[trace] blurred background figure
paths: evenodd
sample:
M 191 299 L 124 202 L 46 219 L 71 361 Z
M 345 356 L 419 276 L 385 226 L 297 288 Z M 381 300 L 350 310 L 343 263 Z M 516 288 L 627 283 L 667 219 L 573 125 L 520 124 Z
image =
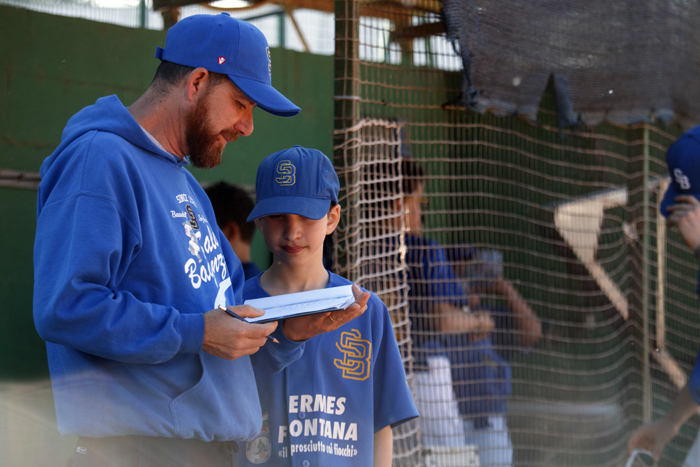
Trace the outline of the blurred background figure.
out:
M 463 288 L 467 295 L 470 313 L 481 316 L 491 324 L 491 331 L 444 335 L 444 344 L 451 362 L 452 378 L 460 413 L 464 420 L 466 443 L 479 446 L 481 466 L 513 466 L 513 450 L 506 421 L 508 399 L 512 393 L 510 359 L 536 345 L 542 334 L 541 322 L 511 282 L 503 278 L 502 256 L 501 251 L 451 247 L 446 250 L 448 259 L 453 263 L 456 274 L 464 279 Z
M 700 126 L 696 126 L 682 135 L 667 151 L 666 160 L 671 181 L 660 206 L 660 212 L 667 220 L 667 227 L 676 229 L 681 235 L 688 248 L 699 261 L 700 259 L 700 185 Z M 661 418 L 636 430 L 628 440 L 628 456 L 635 449 L 644 449 L 652 452 L 654 462 L 659 460 L 666 444 L 677 435 L 682 425 L 688 421 L 700 409 L 700 352 L 687 384 L 682 388 L 669 411 Z M 700 434 L 699 432 L 684 461 L 683 467 L 700 467 Z M 700 274 L 696 291 L 700 296 Z
M 455 435 L 461 435 L 464 446 L 477 446 L 481 467 L 513 466 L 513 450 L 506 421 L 508 397 L 512 394 L 509 360 L 515 354 L 535 345 L 543 333 L 540 321 L 512 284 L 503 278 L 502 255 L 499 251 L 452 247 L 445 249 L 434 240 L 423 236 L 423 207 L 428 204 L 424 192 L 423 169 L 408 159 L 404 159 L 402 164 L 407 253 L 406 257 L 414 343 L 417 349 L 417 366 L 424 364 L 433 375 L 442 374 L 434 368 L 439 357 L 446 357 L 449 361 L 459 414 L 463 424 L 462 430 L 453 428 L 454 417 L 446 411 L 440 414 L 448 426 L 433 430 L 435 444 L 454 445 Z M 446 382 L 445 378 L 431 383 L 440 387 Z
M 205 189 L 215 211 L 217 223 L 229 242 L 234 252 L 242 264 L 246 280 L 258 275 L 261 271 L 251 258 L 251 246 L 255 230 L 255 223 L 245 221 L 254 207 L 254 202 L 248 193 L 242 188 L 228 183 L 223 180 Z

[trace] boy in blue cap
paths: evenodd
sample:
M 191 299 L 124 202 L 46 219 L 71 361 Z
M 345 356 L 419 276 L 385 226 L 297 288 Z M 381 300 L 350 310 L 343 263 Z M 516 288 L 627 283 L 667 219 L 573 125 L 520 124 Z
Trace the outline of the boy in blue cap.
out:
M 71 118 L 63 132 L 61 145 L 41 165 L 34 261 L 35 282 L 33 306 L 36 328 L 46 343 L 59 432 L 79 437 L 72 465 L 89 466 L 137 466 L 150 459 L 148 466 L 236 466 L 236 442 L 259 434 L 262 418 L 251 364 L 277 370 L 302 355 L 302 341 L 326 329 L 316 323 L 312 329 L 297 318 L 276 329 L 277 323 L 252 325 L 232 318 L 218 306 L 231 306 L 242 316 L 260 316 L 263 311 L 242 305 L 243 268 L 219 228 L 208 197 L 185 166 L 212 167 L 219 163 L 226 144 L 253 132 L 253 106 L 282 117 L 296 115 L 300 109 L 271 86 L 271 60 L 264 35 L 252 25 L 224 14 L 191 16 L 169 29 L 164 46 L 156 54 L 162 61 L 148 90 L 127 109 L 116 96 L 103 97 Z M 363 303 L 345 309 L 346 320 L 363 312 Z M 280 344 L 270 350 L 267 337 L 273 331 Z
M 666 159 L 671 181 L 660 206 L 660 213 L 667 218 L 667 227 L 676 227 L 695 257 L 700 261 L 700 125 L 685 133 L 668 149 Z M 651 450 L 654 463 L 660 459 L 664 446 L 677 434 L 681 427 L 700 407 L 700 352 L 687 384 L 680 392 L 670 410 L 661 418 L 652 423 L 642 426 L 633 433 L 628 442 L 628 455 L 635 449 Z M 683 467 L 700 467 L 700 434 L 688 453 Z M 700 275 L 697 292 L 700 296 Z
M 337 317 L 335 312 L 314 315 L 318 323 L 333 323 L 337 329 L 306 341 L 304 355 L 279 373 L 257 370 L 255 374 L 263 412 L 263 431 L 238 454 L 241 465 L 298 466 L 390 466 L 392 457 L 392 427 L 419 416 L 406 382 L 404 369 L 387 309 L 377 296 L 365 291 L 362 297 L 369 296 L 367 311 L 347 326 L 344 317 Z M 340 209 L 338 202 L 339 181 L 330 160 L 319 151 L 296 146 L 265 157 L 258 169 L 256 183 L 257 201 L 249 220 L 254 220 L 274 258 L 272 266 L 259 276 L 246 282 L 242 297 L 249 299 L 348 285 L 349 281 L 326 270 L 323 265 L 323 246 L 325 237 L 333 232 L 339 221 Z

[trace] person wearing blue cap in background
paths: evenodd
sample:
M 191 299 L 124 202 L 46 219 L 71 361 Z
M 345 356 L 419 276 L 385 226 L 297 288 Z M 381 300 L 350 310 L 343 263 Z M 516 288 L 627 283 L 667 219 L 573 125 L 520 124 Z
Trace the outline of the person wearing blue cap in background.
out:
M 700 259 L 700 125 L 685 133 L 668 149 L 666 159 L 671 181 L 660 206 L 660 213 L 667 218 L 667 226 L 676 228 L 695 257 Z M 650 451 L 655 462 L 659 460 L 666 444 L 677 435 L 682 425 L 700 409 L 700 351 L 687 384 L 680 392 L 670 410 L 661 418 L 652 423 L 642 426 L 633 433 L 628 442 L 628 456 L 634 449 L 644 449 Z M 700 437 L 697 437 L 687 456 L 682 467 L 700 467 Z M 700 276 L 697 291 L 700 295 Z
M 277 374 L 256 367 L 255 374 L 263 412 L 263 430 L 239 452 L 240 465 L 296 466 L 362 466 L 389 467 L 392 462 L 392 427 L 419 416 L 409 388 L 387 308 L 376 295 L 363 291 L 363 297 L 368 298 L 367 311 L 348 325 L 345 316 L 336 316 L 336 312 L 313 315 L 319 324 L 335 325 L 336 330 L 314 337 L 306 342 L 303 356 Z M 245 282 L 243 296 L 246 300 L 291 293 L 349 285 L 349 281 L 325 269 L 323 265 L 323 246 L 325 237 L 333 232 L 340 218 L 340 207 L 338 203 L 339 180 L 329 159 L 320 151 L 297 146 L 265 157 L 258 169 L 256 183 L 256 205 L 248 220 L 254 220 L 274 258 L 272 265 L 266 272 Z
M 244 271 L 219 227 L 207 195 L 184 166 L 214 167 L 220 162 L 226 144 L 253 132 L 253 106 L 279 116 L 293 116 L 301 110 L 271 86 L 270 52 L 263 34 L 250 24 L 224 14 L 190 16 L 172 27 L 156 56 L 162 61 L 148 90 L 127 109 L 116 96 L 105 97 L 70 118 L 58 147 L 41 165 L 34 258 L 35 281 L 33 307 L 36 329 L 46 343 L 59 432 L 80 437 L 72 461 L 75 466 L 236 466 L 237 441 L 253 438 L 261 431 L 261 412 L 251 363 L 276 372 L 303 354 L 303 341 L 334 326 L 297 317 L 282 324 L 249 324 L 233 318 L 218 307 L 230 307 L 243 317 L 261 316 L 263 311 L 240 305 Z M 362 300 L 337 313 L 345 321 L 361 314 L 367 306 Z M 280 344 L 266 339 L 272 332 Z

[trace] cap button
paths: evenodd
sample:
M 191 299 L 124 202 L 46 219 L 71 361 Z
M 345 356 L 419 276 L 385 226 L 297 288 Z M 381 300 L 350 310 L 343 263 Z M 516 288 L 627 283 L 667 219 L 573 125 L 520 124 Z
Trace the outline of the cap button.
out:
M 220 14 L 228 16 L 230 17 L 230 14 L 226 12 L 223 12 Z

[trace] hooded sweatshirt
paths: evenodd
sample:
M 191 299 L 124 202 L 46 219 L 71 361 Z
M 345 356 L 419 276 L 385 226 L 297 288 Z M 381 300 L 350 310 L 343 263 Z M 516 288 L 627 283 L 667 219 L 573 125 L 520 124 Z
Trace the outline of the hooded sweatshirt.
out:
M 184 166 L 190 163 L 167 152 L 143 130 L 115 95 L 100 100 L 71 117 L 63 133 L 61 145 L 42 163 L 38 199 L 34 265 L 35 272 L 34 317 L 38 332 L 46 342 L 59 429 L 60 433 L 92 437 L 138 435 L 224 441 L 249 439 L 260 432 L 262 417 L 251 364 L 276 372 L 301 355 L 304 347 L 286 339 L 279 329 L 274 334 L 282 344 L 266 344 L 252 359 L 244 356 L 230 362 L 203 352 L 204 313 L 217 307 L 240 304 L 244 278 L 241 265 L 216 223 L 208 197 Z

